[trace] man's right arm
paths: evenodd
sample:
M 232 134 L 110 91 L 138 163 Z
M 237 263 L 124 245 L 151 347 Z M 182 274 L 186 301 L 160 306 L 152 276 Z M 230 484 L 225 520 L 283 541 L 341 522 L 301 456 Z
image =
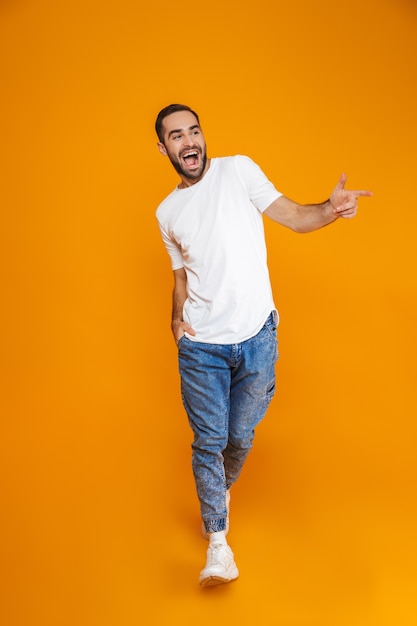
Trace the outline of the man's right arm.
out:
M 195 332 L 188 323 L 184 322 L 183 317 L 183 308 L 187 295 L 187 277 L 184 268 L 182 268 L 173 271 L 174 277 L 174 284 L 172 302 L 172 316 L 171 327 L 176 344 L 184 334 L 186 332 L 191 335 L 195 336 Z

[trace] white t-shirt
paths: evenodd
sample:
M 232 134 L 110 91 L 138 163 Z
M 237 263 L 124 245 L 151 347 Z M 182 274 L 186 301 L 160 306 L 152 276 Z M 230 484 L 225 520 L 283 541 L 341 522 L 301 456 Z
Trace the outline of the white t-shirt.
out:
M 184 189 L 175 189 L 159 206 L 156 214 L 164 243 L 170 256 L 173 270 L 184 267 L 187 277 L 188 296 L 184 304 L 183 318 L 196 332 L 195 337 L 187 334 L 189 340 L 207 343 L 228 344 L 239 343 L 252 337 L 260 330 L 271 311 L 275 309 L 269 276 L 262 214 L 280 194 L 258 166 L 250 158 L 243 156 L 212 158 L 209 169 L 200 181 Z

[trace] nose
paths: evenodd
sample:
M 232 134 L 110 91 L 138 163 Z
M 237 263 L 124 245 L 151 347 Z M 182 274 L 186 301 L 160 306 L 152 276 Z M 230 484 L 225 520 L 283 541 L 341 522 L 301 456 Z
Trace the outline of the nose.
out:
M 193 135 L 190 134 L 186 134 L 184 138 L 184 142 L 186 147 L 190 147 L 194 145 L 194 139 Z

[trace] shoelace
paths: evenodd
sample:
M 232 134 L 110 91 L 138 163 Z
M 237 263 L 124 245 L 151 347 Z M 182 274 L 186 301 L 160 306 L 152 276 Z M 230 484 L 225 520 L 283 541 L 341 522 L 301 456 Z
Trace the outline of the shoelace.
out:
M 222 544 L 216 543 L 209 546 L 208 556 L 209 566 L 219 564 L 224 565 L 224 558 L 230 558 L 227 548 L 228 547 Z

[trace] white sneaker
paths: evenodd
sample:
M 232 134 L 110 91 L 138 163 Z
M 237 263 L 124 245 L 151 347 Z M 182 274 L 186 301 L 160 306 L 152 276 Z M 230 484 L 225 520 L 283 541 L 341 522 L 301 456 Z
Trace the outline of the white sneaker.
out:
M 199 584 L 204 587 L 216 585 L 230 582 L 238 578 L 239 572 L 234 561 L 234 556 L 232 551 L 228 544 L 214 543 L 209 545 L 207 552 L 207 560 L 205 568 L 200 572 Z
M 229 520 L 230 498 L 230 489 L 226 491 L 226 505 L 227 513 L 226 524 L 225 535 L 227 535 L 229 531 Z M 205 527 L 204 522 L 202 522 L 201 527 L 201 535 L 202 535 L 204 539 L 208 540 L 209 538 L 209 534 L 206 530 Z

